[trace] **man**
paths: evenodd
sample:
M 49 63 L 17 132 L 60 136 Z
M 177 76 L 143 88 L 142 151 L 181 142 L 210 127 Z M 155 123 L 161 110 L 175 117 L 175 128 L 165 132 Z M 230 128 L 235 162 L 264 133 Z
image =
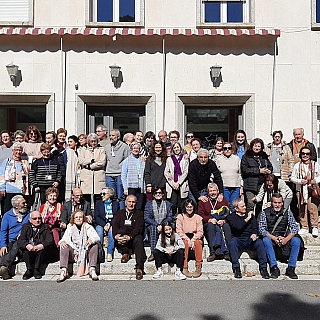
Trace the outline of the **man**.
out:
M 91 224 L 93 223 L 93 217 L 90 205 L 90 203 L 83 198 L 83 193 L 81 189 L 79 188 L 74 188 L 72 192 L 72 199 L 68 200 L 64 203 L 60 219 L 61 219 L 61 223 L 60 226 L 62 230 L 65 230 L 71 218 L 72 213 L 79 210 L 83 211 L 87 219 L 87 222 Z
M 96 134 L 98 135 L 100 142 L 99 140 L 99 145 L 102 147 L 106 147 L 110 142 L 107 135 L 108 133 L 107 127 L 105 125 L 101 124 L 99 124 L 96 128 Z
M 130 153 L 130 149 L 128 145 L 120 140 L 120 132 L 117 128 L 110 131 L 110 142 L 105 148 L 107 161 L 106 168 L 106 186 L 114 189 L 115 195 L 118 199 L 120 204 L 120 209 L 125 209 L 124 198 L 124 191 L 121 178 L 122 162 L 128 157 Z
M 261 276 L 265 279 L 269 279 L 270 277 L 267 270 L 267 262 L 266 251 L 262 240 L 258 238 L 259 231 L 258 228 L 258 224 L 253 211 L 246 213 L 246 206 L 244 201 L 237 197 L 232 203 L 235 213 L 232 213 L 227 216 L 227 221 L 230 226 L 232 235 L 229 248 L 234 276 L 236 278 L 242 278 L 239 260 L 239 250 L 256 250 L 258 255 L 259 267 Z
M 9 268 L 11 267 L 17 256 L 19 251 L 17 240 L 20 234 L 23 224 L 27 223 L 29 218 L 29 214 L 26 200 L 20 195 L 16 195 L 11 200 L 13 208 L 4 214 L 1 224 L 0 237 L 0 275 L 4 281 L 12 277 L 9 273 Z
M 23 252 L 23 258 L 26 264 L 27 269 L 23 276 L 23 280 L 28 280 L 33 276 L 37 279 L 42 279 L 42 274 L 40 270 L 41 264 L 45 262 L 50 249 L 53 247 L 54 241 L 52 233 L 48 225 L 43 223 L 42 222 L 42 218 L 40 212 L 34 210 L 30 215 L 29 222 L 28 222 L 22 226 L 21 234 L 18 240 L 18 246 Z
M 0 165 L 6 158 L 10 158 L 12 154 L 12 143 L 11 139 L 10 132 L 6 130 L 2 130 L 0 133 L 0 140 L 2 143 L 2 145 L 0 147 Z
M 164 130 L 160 130 L 158 134 L 158 139 L 162 142 L 166 144 L 168 140 L 167 137 L 167 132 Z
M 223 183 L 220 172 L 217 167 L 214 161 L 210 160 L 208 154 L 208 150 L 202 148 L 198 151 L 197 155 L 197 159 L 191 162 L 189 166 L 189 186 L 190 190 L 189 197 L 196 202 L 201 201 L 205 202 L 209 200 L 206 196 L 207 192 L 207 187 L 209 182 L 215 182 L 219 189 L 219 200 L 222 200 L 223 196 Z
M 140 145 L 140 154 L 144 159 L 145 160 L 148 154 L 147 146 L 144 143 L 144 135 L 142 131 L 137 131 L 135 132 L 134 133 L 134 142 L 138 142 Z
M 210 255 L 207 259 L 208 262 L 223 258 L 227 260 L 230 260 L 229 252 L 228 248 L 231 235 L 230 227 L 229 226 L 225 219 L 229 212 L 228 201 L 224 198 L 221 200 L 218 199 L 219 194 L 219 190 L 217 184 L 213 183 L 209 183 L 207 188 L 208 194 L 206 197 L 207 201 L 199 201 L 198 206 L 198 213 L 202 218 L 204 233 L 207 240 L 210 251 Z
M 275 250 L 275 247 L 280 248 L 286 245 L 290 245 L 291 248 L 288 263 L 288 267 L 285 274 L 292 279 L 299 279 L 295 272 L 295 269 L 298 257 L 300 246 L 300 238 L 296 236 L 298 232 L 298 226 L 290 210 L 284 210 L 283 205 L 283 197 L 277 193 L 272 196 L 271 207 L 267 208 L 261 212 L 259 224 L 259 229 L 260 233 L 263 237 L 263 240 L 269 261 L 271 278 L 278 278 L 280 275 L 280 271 L 277 265 Z M 289 231 L 288 235 L 286 235 L 288 229 Z
M 112 227 L 113 229 L 113 235 L 118 252 L 122 254 L 121 262 L 126 263 L 130 260 L 132 252 L 135 254 L 136 264 L 135 268 L 136 270 L 136 279 L 140 281 L 143 277 L 144 269 L 144 263 L 146 260 L 146 254 L 144 249 L 143 238 L 144 220 L 143 216 L 143 212 L 135 209 L 137 198 L 133 195 L 128 195 L 125 202 L 126 208 L 117 212 L 114 219 Z

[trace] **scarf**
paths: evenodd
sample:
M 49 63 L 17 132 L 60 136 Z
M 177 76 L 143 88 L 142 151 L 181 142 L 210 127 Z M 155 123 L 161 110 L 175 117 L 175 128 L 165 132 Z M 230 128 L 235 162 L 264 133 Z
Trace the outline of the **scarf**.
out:
M 112 202 L 112 200 L 108 199 L 110 200 L 108 200 L 104 202 L 105 208 L 105 212 L 106 214 L 105 219 L 107 223 L 109 221 L 109 219 L 113 219 Z
M 315 163 L 314 161 L 310 161 L 310 163 L 308 164 L 308 168 L 307 172 L 305 169 L 305 165 L 301 162 L 300 161 L 299 168 L 299 175 L 300 179 L 305 179 L 309 181 L 311 180 L 314 179 L 315 167 Z M 300 199 L 300 203 L 302 204 L 306 204 L 308 202 L 309 192 L 308 186 L 310 186 L 310 183 L 308 182 L 309 183 L 305 185 L 301 185 Z
M 161 224 L 164 219 L 166 218 L 167 212 L 166 204 L 164 200 L 161 201 L 159 207 L 156 200 L 152 200 L 152 205 L 154 217 L 154 220 L 159 224 Z
M 42 207 L 41 214 L 43 222 L 48 224 L 50 228 L 55 227 L 59 227 L 60 222 L 60 218 L 62 206 L 60 203 L 58 203 L 54 206 L 53 207 L 49 204 L 48 200 Z
M 82 276 L 88 274 L 89 270 L 88 261 L 88 259 L 86 255 L 88 248 L 86 244 L 86 242 L 88 239 L 86 229 L 86 223 L 83 223 L 80 232 L 76 225 L 72 225 L 71 230 L 71 240 L 73 243 L 75 247 L 74 252 L 74 257 L 75 261 L 78 265 L 77 277 L 78 276 Z
M 183 157 L 183 156 L 181 153 L 177 159 L 175 155 L 172 155 L 171 157 L 174 164 L 174 182 L 177 182 L 178 180 L 178 176 L 182 174 L 181 167 L 180 168 L 180 163 Z

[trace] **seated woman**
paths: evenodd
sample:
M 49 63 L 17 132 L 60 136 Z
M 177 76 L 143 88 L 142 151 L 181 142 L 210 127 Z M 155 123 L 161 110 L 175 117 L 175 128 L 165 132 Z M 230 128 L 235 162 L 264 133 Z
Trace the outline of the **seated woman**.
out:
M 57 281 L 59 283 L 64 281 L 67 279 L 68 275 L 67 267 L 69 262 L 76 262 L 78 266 L 77 276 L 82 276 L 89 273 L 89 277 L 94 281 L 99 280 L 96 272 L 96 268 L 98 256 L 98 243 L 100 239 L 99 236 L 93 227 L 88 223 L 83 211 L 76 211 L 72 214 L 71 219 L 63 236 L 59 242 L 60 248 L 60 263 L 61 273 Z
M 153 276 L 154 280 L 163 276 L 162 264 L 167 263 L 175 263 L 177 267 L 176 268 L 175 277 L 180 280 L 185 280 L 186 276 L 181 272 L 182 267 L 183 269 L 184 251 L 185 247 L 184 243 L 180 237 L 173 229 L 171 222 L 167 221 L 164 221 L 161 226 L 162 227 L 160 236 L 157 243 L 156 248 L 154 251 L 155 263 L 157 270 Z
M 183 214 L 179 215 L 176 221 L 176 228 L 177 232 L 182 239 L 185 245 L 185 249 L 183 271 L 184 275 L 189 278 L 193 277 L 196 278 L 200 277 L 202 273 L 202 247 L 203 229 L 202 218 L 197 214 L 195 214 L 196 208 L 196 204 L 192 199 L 188 199 L 183 202 L 182 206 L 182 210 Z M 190 250 L 194 250 L 194 253 L 196 261 L 195 265 L 196 269 L 194 273 L 190 273 L 188 269 L 188 256 Z
M 59 195 L 59 190 L 53 187 L 49 187 L 45 192 L 46 201 L 40 208 L 40 212 L 42 216 L 43 223 L 44 223 L 48 224 L 53 234 L 54 240 L 57 247 L 59 246 L 58 244 L 61 236 L 61 232 L 60 225 L 61 222 L 60 217 L 62 210 L 63 205 L 62 204 L 57 202 L 57 199 Z
M 154 260 L 154 256 L 153 253 L 155 249 L 159 234 L 162 229 L 162 223 L 167 220 L 167 221 L 172 222 L 172 204 L 164 199 L 164 194 L 162 188 L 158 186 L 154 188 L 153 195 L 153 200 L 148 201 L 145 207 L 144 217 L 145 221 L 146 231 L 148 235 L 150 243 L 151 249 L 151 254 L 148 258 L 149 262 Z
M 108 237 L 107 256 L 107 262 L 112 262 L 113 258 L 114 246 L 114 241 L 112 233 L 112 224 L 115 213 L 119 210 L 119 203 L 117 200 L 113 199 L 114 195 L 114 189 L 107 187 L 102 189 L 101 196 L 102 200 L 98 201 L 95 206 L 94 215 L 96 225 L 95 229 L 99 236 L 102 247 L 104 243 L 104 237 L 105 233 Z

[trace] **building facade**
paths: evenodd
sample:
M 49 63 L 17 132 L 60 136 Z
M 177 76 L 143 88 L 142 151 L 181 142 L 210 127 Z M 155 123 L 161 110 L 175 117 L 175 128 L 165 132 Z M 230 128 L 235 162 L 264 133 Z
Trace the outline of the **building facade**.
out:
M 286 0 L 235 0 L 231 1 L 203 0 L 63 0 L 49 1 L 27 0 L 0 0 L 0 129 L 23 130 L 30 124 L 36 124 L 42 132 L 65 127 L 71 135 L 92 132 L 97 124 L 104 123 L 110 128 L 117 127 L 122 132 L 171 130 L 176 129 L 182 132 L 193 131 L 203 139 L 208 136 L 221 136 L 226 140 L 232 140 L 234 133 L 237 129 L 245 129 L 249 139 L 259 137 L 268 142 L 272 131 L 282 129 L 286 141 L 292 140 L 292 128 L 305 127 L 305 137 L 319 146 L 320 92 L 317 79 L 320 72 L 320 0 L 302 0 L 290 6 Z M 6 68 L 11 62 L 19 67 L 17 76 L 10 79 Z M 218 78 L 212 78 L 211 67 L 217 65 L 222 67 Z M 121 67 L 118 77 L 112 77 L 110 72 L 113 65 Z

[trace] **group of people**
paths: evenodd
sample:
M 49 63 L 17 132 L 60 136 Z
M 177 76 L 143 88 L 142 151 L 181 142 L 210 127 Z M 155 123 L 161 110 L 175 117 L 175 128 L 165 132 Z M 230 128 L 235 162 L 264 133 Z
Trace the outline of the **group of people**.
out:
M 63 128 L 46 133 L 44 144 L 39 130 L 34 126 L 29 126 L 25 133 L 19 129 L 12 135 L 7 131 L 0 132 L 0 193 L 2 217 L 0 236 L 0 274 L 4 280 L 14 275 L 13 267 L 17 256 L 26 262 L 27 270 L 22 279 L 41 278 L 43 274 L 43 264 L 60 259 L 61 273 L 57 281 L 62 282 L 69 277 L 68 262 L 78 262 L 77 276 L 89 275 L 93 281 L 98 280 L 96 265 L 103 261 L 112 262 L 115 248 L 122 254 L 121 263 L 127 263 L 134 252 L 136 261 L 135 271 L 137 280 L 143 278 L 145 261 L 155 261 L 156 271 L 154 278 L 163 276 L 162 267 L 163 263 L 176 264 L 176 279 L 199 278 L 202 272 L 202 259 L 203 237 L 207 239 L 210 253 L 206 261 L 211 262 L 217 259 L 231 260 L 235 278 L 241 278 L 241 272 L 238 257 L 239 250 L 257 250 L 261 277 L 270 278 L 266 267 L 269 260 L 271 278 L 281 275 L 277 265 L 276 255 L 284 253 L 289 246 L 287 276 L 296 279 L 295 269 L 302 242 L 300 235 L 311 233 L 313 237 L 318 237 L 318 186 L 320 179 L 316 150 L 313 144 L 304 138 L 303 128 L 293 129 L 294 139 L 286 145 L 281 130 L 272 133 L 273 141 L 265 146 L 261 139 L 255 138 L 248 144 L 244 130 L 237 131 L 232 142 L 227 142 L 218 136 L 213 149 L 206 149 L 201 140 L 190 131 L 185 134 L 186 145 L 180 144 L 181 137 L 178 131 L 160 131 L 157 138 L 153 131 L 126 133 L 121 142 L 119 129 L 108 130 L 104 125 L 98 125 L 95 133 L 67 136 L 67 131 Z M 195 260 L 195 270 L 191 273 L 188 266 L 190 258 Z M 146 243 L 150 244 L 151 254 L 147 257 L 144 249 Z

